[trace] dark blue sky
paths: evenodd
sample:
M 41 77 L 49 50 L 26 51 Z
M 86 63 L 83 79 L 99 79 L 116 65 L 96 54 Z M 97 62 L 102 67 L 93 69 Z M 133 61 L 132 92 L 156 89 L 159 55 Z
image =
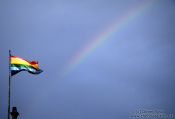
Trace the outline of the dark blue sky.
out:
M 146 10 L 131 21 L 119 32 L 115 33 L 105 42 L 92 52 L 77 67 L 72 70 L 62 79 L 61 73 L 70 60 L 76 53 L 81 51 L 83 47 L 95 37 L 103 31 L 111 24 L 114 19 L 119 19 L 127 10 L 136 6 L 147 0 L 79 0 L 72 1 L 64 0 L 0 0 L 0 72 L 0 118 L 4 119 L 7 118 L 8 76 L 8 50 L 11 49 L 13 54 L 29 60 L 38 60 L 40 67 L 45 71 L 41 74 L 36 76 L 25 72 L 21 72 L 12 78 L 12 91 L 11 106 L 17 106 L 18 110 L 20 114 L 19 119 L 94 119 L 128 119 L 131 113 L 139 109 L 159 109 L 171 113 L 175 113 L 175 95 L 174 91 L 175 79 L 175 58 L 174 54 L 175 48 L 175 4 L 174 0 L 157 0 L 150 8 Z

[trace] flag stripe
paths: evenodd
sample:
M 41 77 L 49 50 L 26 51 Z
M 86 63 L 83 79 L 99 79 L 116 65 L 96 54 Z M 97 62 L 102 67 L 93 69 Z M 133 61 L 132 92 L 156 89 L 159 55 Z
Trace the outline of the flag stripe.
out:
M 38 69 L 38 64 L 33 62 L 32 63 L 28 61 L 18 57 L 12 56 L 11 57 L 11 64 L 19 64 L 24 65 L 31 66 L 37 69 Z
M 42 72 L 42 70 L 33 68 L 33 67 L 25 65 L 15 64 L 11 64 L 11 69 L 12 75 L 13 75 L 21 71 L 28 71 L 30 73 L 34 74 L 38 74 Z
M 32 71 L 36 71 L 37 69 L 31 66 L 19 64 L 11 64 L 11 70 L 17 70 L 28 69 Z

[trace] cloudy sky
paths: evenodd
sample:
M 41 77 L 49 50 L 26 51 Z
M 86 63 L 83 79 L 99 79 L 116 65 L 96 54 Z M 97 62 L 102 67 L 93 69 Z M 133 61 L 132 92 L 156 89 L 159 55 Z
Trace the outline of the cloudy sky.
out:
M 13 54 L 29 60 L 35 60 L 39 61 L 40 68 L 45 71 L 39 75 L 32 75 L 26 72 L 22 72 L 12 77 L 12 85 L 11 106 L 16 106 L 20 114 L 19 119 L 128 119 L 135 111 L 140 109 L 155 110 L 162 110 L 167 113 L 171 113 L 175 114 L 175 85 L 175 58 L 174 54 L 175 48 L 175 0 L 73 0 L 0 0 L 0 72 L 0 118 L 7 119 L 8 75 L 8 50 L 11 49 Z M 94 41 L 98 42 L 93 46 Z

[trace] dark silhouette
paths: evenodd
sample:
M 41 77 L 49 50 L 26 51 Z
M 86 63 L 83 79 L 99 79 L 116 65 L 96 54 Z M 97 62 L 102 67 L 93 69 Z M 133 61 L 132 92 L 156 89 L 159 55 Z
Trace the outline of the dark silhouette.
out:
M 17 111 L 17 109 L 18 108 L 14 107 L 13 106 L 11 114 L 12 118 L 13 119 L 17 119 L 17 118 L 19 114 Z

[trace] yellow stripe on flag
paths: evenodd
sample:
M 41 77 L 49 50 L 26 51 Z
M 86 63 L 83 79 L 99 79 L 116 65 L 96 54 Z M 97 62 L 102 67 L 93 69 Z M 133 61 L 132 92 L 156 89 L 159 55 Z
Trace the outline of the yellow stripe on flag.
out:
M 29 66 L 33 66 L 34 68 L 38 69 L 38 64 L 31 64 L 25 60 L 21 58 L 17 57 L 11 57 L 11 64 L 20 64 Z

